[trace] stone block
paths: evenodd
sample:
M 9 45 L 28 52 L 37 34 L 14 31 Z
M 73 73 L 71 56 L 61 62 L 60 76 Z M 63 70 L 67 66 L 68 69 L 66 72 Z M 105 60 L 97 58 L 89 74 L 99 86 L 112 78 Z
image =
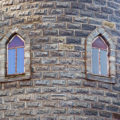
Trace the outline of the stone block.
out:
M 49 43 L 49 37 L 45 37 L 47 36 L 43 37 L 36 38 L 34 39 L 35 40 L 31 39 L 31 43 L 34 45 L 36 45 L 36 43 Z
M 36 72 L 43 71 L 49 71 L 49 66 L 41 65 L 43 66 L 37 66 L 36 68 Z
M 66 81 L 64 80 L 52 80 L 52 85 L 65 85 L 66 83 Z
M 75 9 L 65 9 L 65 14 L 68 15 L 73 15 L 78 16 L 79 14 L 79 10 Z
M 36 117 L 27 117 L 26 120 L 40 120 L 40 117 L 38 117 L 36 116 Z M 22 120 L 24 120 L 24 118 Z M 20 119 L 21 120 L 21 119 Z
M 42 114 L 40 115 L 44 114 L 48 114 L 49 112 L 49 110 L 42 109 L 38 109 L 37 112 L 37 114 Z
M 58 44 L 46 44 L 43 48 L 46 50 L 50 51 L 51 50 L 58 50 Z
M 118 0 L 114 0 L 114 2 L 119 3 L 120 3 L 120 1 Z
M 69 72 L 69 73 L 64 72 L 60 72 L 60 78 L 67 78 L 71 79 L 74 78 L 74 74 Z
M 49 2 L 45 3 L 44 2 L 40 4 L 39 3 L 40 8 L 53 8 L 54 7 L 54 3 L 50 2 L 49 4 Z
M 83 114 L 82 110 L 78 109 L 69 109 L 68 112 L 69 115 L 82 115 Z
M 94 0 L 94 3 L 98 5 L 106 5 L 106 0 Z
M 13 89 L 11 93 L 13 95 L 20 95 L 25 93 L 25 89 Z
M 70 3 L 68 2 L 57 2 L 56 5 L 57 8 L 70 8 Z
M 117 98 L 118 96 L 116 93 L 108 92 L 107 91 L 106 96 L 114 98 Z
M 71 86 L 81 86 L 81 82 L 83 81 L 80 80 L 68 80 L 68 85 Z
M 72 2 L 71 7 L 72 8 L 77 9 L 81 9 L 81 10 L 85 9 L 85 4 L 84 3 L 80 3 Z
M 42 59 L 41 63 L 44 64 L 57 64 L 58 63 L 58 59 L 56 58 L 42 58 Z
M 108 20 L 108 15 L 106 14 L 100 13 L 96 13 L 95 16 L 97 19 L 101 19 Z
M 100 12 L 100 7 L 96 6 L 98 7 L 90 5 L 86 5 L 86 9 L 89 11 L 98 12 Z
M 106 108 L 108 111 L 117 112 L 118 112 L 119 108 L 117 106 L 109 105 L 110 106 L 106 106 Z
M 82 30 L 88 30 L 92 31 L 97 27 L 92 25 L 86 24 L 82 24 Z
M 84 81 L 83 84 L 85 87 L 92 87 L 96 88 L 97 86 L 98 85 L 94 82 Z
M 8 111 L 7 111 L 3 114 L 7 117 L 13 117 L 18 116 L 18 113 L 14 110 L 10 110 Z
M 30 48 L 34 51 L 37 50 L 41 50 L 42 49 L 42 45 L 34 45 Z
M 25 107 L 25 103 L 23 102 L 15 102 L 17 103 L 12 103 L 11 108 L 14 109 L 20 109 L 20 108 L 24 109 Z
M 103 21 L 103 25 L 113 29 L 114 27 L 115 29 L 115 24 L 111 22 L 105 21 Z
M 92 0 L 78 0 L 79 2 L 88 3 L 92 3 Z
M 48 15 L 46 16 L 42 16 L 42 22 L 54 22 L 52 23 L 56 22 L 56 16 L 52 15 Z M 49 31 L 46 31 L 46 35 L 48 32 L 50 35 Z M 40 20 L 39 19 L 39 21 L 40 21 Z
M 57 19 L 58 22 L 72 22 L 72 17 L 68 16 L 70 17 L 66 16 L 58 16 Z
M 41 103 L 39 102 L 27 102 L 27 104 L 26 104 L 28 108 L 41 107 Z
M 58 30 L 54 30 L 56 29 L 52 30 L 44 30 L 43 33 L 44 36 L 51 36 L 49 35 L 57 36 L 58 34 Z
M 9 92 L 6 90 L 2 91 L 0 91 L 0 97 L 7 96 L 9 96 Z
M 93 12 L 91 11 L 86 10 L 85 12 L 85 10 L 81 10 L 80 12 L 80 16 L 83 17 L 90 17 L 94 18 L 95 16 Z
M 50 85 L 50 80 L 36 80 L 35 83 L 35 85 L 40 86 L 46 86 Z
M 68 23 L 67 26 L 68 29 L 81 29 L 81 25 L 76 24 L 72 23 Z
M 93 116 L 98 116 L 98 111 L 96 110 L 89 109 L 87 110 L 88 109 L 84 110 L 85 115 L 91 116 L 95 115 Z
M 112 117 L 112 113 L 104 111 L 101 111 L 99 112 L 100 116 L 107 118 L 111 118 Z
M 119 23 L 120 22 L 120 18 L 114 15 L 110 15 L 109 18 L 110 21 L 112 22 Z
M 62 44 L 61 42 L 59 45 L 59 50 L 69 50 L 73 51 L 74 49 L 74 45 Z
M 33 81 L 20 81 L 20 87 L 32 86 L 33 85 Z
M 56 43 L 65 43 L 66 39 L 66 37 L 60 37 L 62 36 L 57 37 L 53 37 L 52 35 L 51 40 L 51 42 Z
M 96 25 L 101 25 L 102 23 L 102 21 L 98 19 L 89 19 L 89 24 Z
M 67 68 L 63 65 L 56 65 L 51 67 L 52 71 L 66 71 Z
M 90 105 L 92 106 L 91 107 L 95 109 L 105 110 L 103 109 L 105 109 L 105 105 L 100 103 L 94 103 Z
M 33 56 L 36 58 L 39 57 L 48 57 L 48 52 L 42 52 L 38 51 L 40 52 L 36 51 L 38 52 L 34 52 Z
M 82 42 L 81 38 L 77 37 L 67 37 L 66 42 L 66 44 L 78 44 L 76 45 L 80 44 L 81 46 L 81 40 Z
M 106 7 L 101 7 L 101 12 L 108 14 L 113 14 L 113 9 Z
M 57 91 L 55 87 L 45 87 L 42 89 L 42 93 L 56 93 Z M 52 102 L 51 101 L 51 103 L 52 103 Z M 50 107 L 50 104 L 49 105 Z
M 27 90 L 26 88 L 26 93 L 40 93 L 41 91 L 41 89 L 39 88 L 28 88 Z M 26 97 L 27 97 L 27 96 L 26 95 Z
M 78 51 L 79 52 L 67 52 L 66 55 L 69 59 L 69 57 L 72 58 L 82 58 L 83 56 L 82 52 Z
M 41 94 L 43 95 L 39 94 L 36 94 L 36 95 L 35 99 L 38 100 L 42 100 L 40 101 L 44 100 L 42 101 L 49 100 L 50 99 L 50 95 L 49 94 L 45 95 Z
M 115 105 L 120 106 L 120 100 L 114 100 L 111 102 Z
M 87 37 L 89 34 L 89 32 L 83 31 L 77 31 L 76 29 L 75 34 L 75 36 L 79 37 L 77 36 L 82 37 Z
M 59 35 L 62 36 L 73 36 L 74 35 L 74 31 L 72 30 L 59 30 Z
M 111 90 L 111 85 L 109 84 L 102 83 L 98 83 L 98 86 L 99 88 Z
M 18 113 L 21 113 L 19 114 L 23 116 L 24 115 L 34 115 L 34 114 L 33 110 L 29 109 L 31 110 L 25 109 L 27 110 L 23 110 Z
M 53 109 L 53 114 L 58 114 L 56 115 L 62 114 L 62 115 L 66 114 L 66 110 L 64 109 L 55 109 L 54 111 Z
M 84 88 L 78 88 L 80 89 L 76 89 L 73 91 L 77 94 L 88 94 L 89 92 L 89 90 Z
M 115 85 L 113 86 L 112 87 L 113 91 L 117 91 L 120 92 L 120 86 L 119 85 Z
M 118 9 L 119 7 L 119 5 L 117 3 L 113 2 L 109 1 L 111 2 L 107 2 L 108 7 L 115 9 Z
M 58 73 L 56 72 L 45 72 L 44 71 L 43 76 L 44 79 L 49 78 L 57 78 L 58 77 Z

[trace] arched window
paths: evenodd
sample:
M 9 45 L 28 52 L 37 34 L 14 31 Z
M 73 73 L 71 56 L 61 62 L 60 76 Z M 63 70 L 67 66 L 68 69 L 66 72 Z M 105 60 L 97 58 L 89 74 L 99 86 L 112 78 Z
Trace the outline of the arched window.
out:
M 8 76 L 9 75 L 20 74 L 24 73 L 24 42 L 20 36 L 16 35 L 15 34 L 9 42 L 8 41 L 7 48 L 8 52 L 6 53 L 8 53 L 7 58 L 7 69 L 8 67 L 7 71 Z
M 105 41 L 101 36 L 98 36 L 92 43 L 92 73 L 94 74 L 106 76 L 109 74 L 109 65 L 108 54 L 109 50 L 108 52 L 108 46 Z

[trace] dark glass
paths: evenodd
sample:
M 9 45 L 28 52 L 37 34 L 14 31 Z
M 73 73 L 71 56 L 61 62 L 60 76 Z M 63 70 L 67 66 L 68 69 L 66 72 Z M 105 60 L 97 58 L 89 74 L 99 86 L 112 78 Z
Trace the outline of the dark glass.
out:
M 24 47 L 24 42 L 17 36 L 16 35 L 8 45 L 9 50 L 11 48 L 21 47 Z
M 99 37 L 92 43 L 92 47 L 103 49 L 107 49 L 107 45 L 106 44 L 102 39 L 103 38 Z

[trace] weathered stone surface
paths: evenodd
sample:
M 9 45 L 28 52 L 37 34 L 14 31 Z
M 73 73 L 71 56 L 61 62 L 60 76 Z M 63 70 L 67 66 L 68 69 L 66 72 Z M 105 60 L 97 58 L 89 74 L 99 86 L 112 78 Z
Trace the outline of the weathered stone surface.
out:
M 115 120 L 120 120 L 120 50 L 120 0 L 0 0 L 0 120 Z M 24 74 L 7 76 L 8 63 L 7 59 L 8 55 L 7 46 L 16 33 L 24 40 L 25 44 L 24 68 L 25 70 Z M 92 46 L 93 40 L 98 36 L 102 36 L 105 42 L 108 46 L 108 68 L 109 74 L 106 76 L 96 75 L 92 74 L 91 69 Z M 98 69 L 102 69 L 100 65 Z
M 104 21 L 103 20 L 103 25 L 109 27 L 110 28 L 114 28 L 115 26 L 115 24 L 110 22 Z

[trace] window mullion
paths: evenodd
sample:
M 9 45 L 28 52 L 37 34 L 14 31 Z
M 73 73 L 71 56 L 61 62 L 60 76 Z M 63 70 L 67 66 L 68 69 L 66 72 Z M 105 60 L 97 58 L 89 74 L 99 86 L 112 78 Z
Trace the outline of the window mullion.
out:
M 99 73 L 101 76 L 101 69 L 100 58 L 100 48 L 99 50 L 99 54 L 98 52 L 99 56 Z
M 17 49 L 16 47 L 16 52 L 15 63 L 15 71 L 17 74 Z

